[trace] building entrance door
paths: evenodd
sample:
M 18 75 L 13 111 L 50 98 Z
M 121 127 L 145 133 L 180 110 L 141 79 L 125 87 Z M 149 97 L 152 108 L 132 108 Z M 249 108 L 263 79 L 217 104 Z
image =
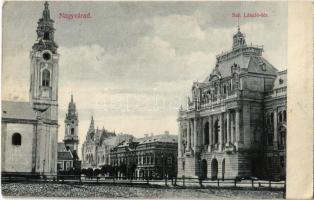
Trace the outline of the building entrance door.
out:
M 215 157 L 212 161 L 211 166 L 211 176 L 212 180 L 216 180 L 217 179 L 218 171 L 218 162 L 216 158 Z
M 207 177 L 207 171 L 208 171 L 207 167 L 207 163 L 206 159 L 203 159 L 200 164 L 201 164 L 200 168 L 201 166 L 200 177 L 202 179 L 206 179 Z

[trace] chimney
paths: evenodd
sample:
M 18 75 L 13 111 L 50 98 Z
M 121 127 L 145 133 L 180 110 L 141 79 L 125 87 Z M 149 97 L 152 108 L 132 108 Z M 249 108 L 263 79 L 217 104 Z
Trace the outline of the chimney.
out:
M 145 136 L 146 139 L 148 136 L 148 134 L 144 134 Z
M 169 131 L 165 131 L 164 134 L 168 136 L 169 135 Z

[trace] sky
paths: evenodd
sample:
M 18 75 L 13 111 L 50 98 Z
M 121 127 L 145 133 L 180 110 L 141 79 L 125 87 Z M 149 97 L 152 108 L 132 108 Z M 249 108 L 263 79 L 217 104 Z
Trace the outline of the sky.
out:
M 203 81 L 215 65 L 215 56 L 223 51 L 231 50 L 232 44 L 232 37 L 237 31 L 238 18 L 232 17 L 232 13 L 241 13 L 239 21 L 241 32 L 246 35 L 247 44 L 264 45 L 264 57 L 278 69 L 282 70 L 286 69 L 287 61 L 287 3 L 263 2 L 50 2 L 50 14 L 55 22 L 55 40 L 59 46 L 58 51 L 60 55 L 59 66 L 59 142 L 64 138 L 64 119 L 72 91 L 76 104 L 79 117 L 79 133 L 80 145 L 84 142 L 89 125 L 91 116 L 94 116 L 96 127 L 103 128 L 112 131 L 132 134 L 136 137 L 142 137 L 147 133 L 161 134 L 167 130 L 172 134 L 177 134 L 177 115 L 180 105 L 185 106 L 193 81 Z M 36 37 L 37 20 L 42 17 L 43 2 L 5 2 L 3 9 L 3 35 L 2 83 L 2 100 L 29 101 L 29 90 L 30 66 L 29 53 Z M 91 19 L 74 19 L 70 20 L 60 17 L 60 13 L 72 14 L 77 13 L 90 13 Z M 266 13 L 268 17 L 260 18 L 244 18 L 243 13 L 255 13 Z

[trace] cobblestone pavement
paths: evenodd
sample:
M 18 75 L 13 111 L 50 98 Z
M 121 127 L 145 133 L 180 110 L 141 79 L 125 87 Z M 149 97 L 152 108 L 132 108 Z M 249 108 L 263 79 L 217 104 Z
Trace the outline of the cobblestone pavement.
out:
M 283 198 L 283 191 L 250 190 L 236 189 L 226 188 L 222 189 L 214 188 L 199 189 L 195 188 L 168 188 L 141 186 L 101 185 L 81 184 L 69 184 L 47 183 L 2 183 L 2 196 L 14 196 L 37 197 L 92 197 L 115 198 L 188 198 L 219 198 L 258 199 Z

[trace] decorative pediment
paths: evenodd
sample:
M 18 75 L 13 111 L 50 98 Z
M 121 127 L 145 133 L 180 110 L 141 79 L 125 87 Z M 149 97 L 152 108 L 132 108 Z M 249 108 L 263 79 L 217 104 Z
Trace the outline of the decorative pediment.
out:
M 211 81 L 218 80 L 222 78 L 221 74 L 219 70 L 219 65 L 217 64 L 213 71 L 210 75 L 210 77 L 208 81 L 210 82 Z

